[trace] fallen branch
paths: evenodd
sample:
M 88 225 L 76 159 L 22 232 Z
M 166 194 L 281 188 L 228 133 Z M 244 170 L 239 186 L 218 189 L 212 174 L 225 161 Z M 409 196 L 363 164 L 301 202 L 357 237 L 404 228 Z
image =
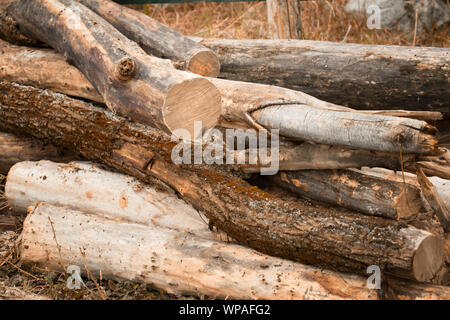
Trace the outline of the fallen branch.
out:
M 200 75 L 212 77 L 218 77 L 220 70 L 220 64 L 217 56 L 213 51 L 203 46 L 173 29 L 162 24 L 153 19 L 146 14 L 108 0 L 77 0 L 101 16 L 127 37 L 137 43 L 148 53 L 154 56 L 171 59 L 175 67 L 182 70 L 186 70 Z

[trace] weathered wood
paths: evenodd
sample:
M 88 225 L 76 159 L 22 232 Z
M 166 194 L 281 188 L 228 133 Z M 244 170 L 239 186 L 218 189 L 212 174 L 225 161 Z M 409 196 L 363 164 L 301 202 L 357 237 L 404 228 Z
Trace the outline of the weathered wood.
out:
M 11 134 L 0 132 L 0 173 L 6 175 L 11 167 L 15 164 L 19 162 L 28 160 L 33 161 L 47 159 L 62 162 L 70 161 L 79 158 L 76 154 L 62 149 L 59 149 L 53 145 L 44 143 L 36 139 L 21 137 Z
M 442 226 L 446 232 L 450 232 L 450 208 L 447 207 L 445 202 L 441 198 L 435 187 L 420 168 L 418 168 L 417 173 L 417 179 L 422 189 L 424 195 L 430 205 L 433 209 L 435 213 L 442 225 Z
M 128 222 L 193 234 L 198 236 L 212 238 L 207 221 L 194 209 L 176 196 L 172 190 L 161 186 L 145 184 L 132 177 L 123 174 L 110 172 L 96 164 L 80 162 L 72 162 L 68 164 L 56 163 L 48 161 L 32 162 L 27 161 L 16 164 L 9 172 L 5 188 L 5 197 L 7 198 L 9 207 L 13 209 L 15 213 L 26 213 L 29 206 L 42 202 L 58 206 L 67 206 L 88 214 L 105 217 L 118 221 Z
M 77 0 L 101 16 L 127 37 L 136 42 L 148 53 L 155 56 L 172 60 L 176 68 L 193 72 L 200 75 L 212 77 L 218 77 L 220 70 L 220 64 L 217 56 L 212 50 L 203 46 L 173 29 L 166 26 L 160 23 L 143 13 L 121 5 L 109 0 Z
M 37 263 L 53 269 L 62 270 L 61 266 L 76 265 L 84 271 L 84 261 L 79 248 L 83 248 L 90 271 L 96 275 L 102 273 L 103 278 L 124 279 L 149 283 L 172 294 L 187 295 L 207 295 L 214 298 L 253 299 L 377 299 L 377 291 L 367 289 L 365 278 L 335 273 L 264 255 L 247 248 L 236 245 L 219 242 L 172 230 L 106 219 L 67 208 L 42 203 L 33 208 L 24 223 L 20 248 L 22 263 Z M 55 231 L 53 234 L 52 223 Z
M 8 11 L 26 35 L 45 42 L 61 53 L 82 72 L 102 96 L 106 104 L 112 111 L 141 123 L 146 123 L 169 132 L 176 129 L 187 129 L 193 136 L 195 119 L 201 121 L 205 128 L 213 127 L 220 116 L 221 105 L 218 90 L 207 80 L 194 74 L 175 70 L 169 61 L 150 56 L 143 51 L 138 45 L 127 38 L 91 10 L 73 0 L 25 1 L 19 0 L 14 2 L 8 7 Z
M 365 274 L 367 265 L 377 265 L 386 272 L 403 277 L 424 281 L 432 279 L 443 263 L 443 241 L 430 233 L 385 219 L 360 215 L 344 209 L 327 207 L 322 205 L 283 200 L 264 192 L 242 180 L 235 174 L 220 166 L 190 165 L 177 166 L 170 161 L 171 151 L 175 144 L 168 135 L 147 126 L 136 125 L 90 104 L 46 91 L 0 81 L 0 118 L 0 130 L 18 130 L 36 137 L 51 140 L 57 145 L 74 149 L 87 159 L 105 164 L 150 183 L 155 177 L 171 187 L 185 200 L 207 217 L 210 223 L 240 243 L 268 254 L 328 268 Z
M 22 34 L 18 28 L 16 23 L 14 19 L 6 12 L 6 8 L 14 1 L 12 0 L 0 0 L 0 39 L 3 39 L 15 44 L 22 45 L 36 45 L 37 41 L 29 38 Z
M 103 102 L 103 98 L 79 70 L 65 62 L 63 56 L 51 49 L 33 48 L 12 45 L 6 42 L 0 40 L 0 79 L 34 86 L 43 89 L 49 89 L 72 96 L 84 98 L 99 102 Z
M 377 152 L 359 149 L 353 149 L 345 147 L 306 143 L 296 144 L 285 142 L 279 147 L 279 171 L 314 170 L 337 169 L 359 168 L 364 166 L 371 167 L 381 167 L 396 170 L 401 169 L 400 159 L 398 154 L 381 153 Z M 260 172 L 262 167 L 271 166 L 271 162 L 263 165 L 257 150 L 253 153 L 248 148 L 245 153 L 246 164 L 238 166 L 243 172 L 254 173 Z M 415 160 L 415 155 L 409 154 L 404 154 L 402 158 L 404 164 L 409 166 L 414 164 Z M 239 156 L 239 151 L 235 151 L 235 159 Z
M 219 57 L 221 65 L 221 77 L 227 79 L 270 84 L 302 91 L 324 100 L 356 109 L 366 110 L 403 108 L 409 110 L 440 111 L 450 118 L 450 93 L 449 89 L 450 69 L 450 50 L 446 48 L 427 48 L 354 44 L 300 40 L 239 40 L 217 39 L 199 39 L 200 43 L 214 51 Z
M 272 178 L 276 183 L 287 188 L 296 193 L 311 199 L 340 206 L 367 214 L 398 220 L 402 219 L 409 220 L 417 215 L 423 207 L 420 189 L 412 185 L 407 185 L 347 170 L 305 170 L 307 171 L 281 172 Z
M 301 7 L 301 0 L 266 0 L 267 8 L 269 28 L 273 39 L 302 39 Z
M 427 284 L 420 284 L 409 281 L 394 279 L 390 278 L 387 282 L 388 288 L 388 293 L 386 296 L 387 299 L 410 300 L 450 300 L 450 287 L 448 286 L 433 285 Z

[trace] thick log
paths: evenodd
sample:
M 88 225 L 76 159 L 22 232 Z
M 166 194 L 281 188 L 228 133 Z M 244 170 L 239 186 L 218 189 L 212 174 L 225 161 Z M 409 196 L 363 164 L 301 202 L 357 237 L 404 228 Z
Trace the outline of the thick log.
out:
M 73 162 L 66 164 L 56 163 L 48 161 L 32 162 L 17 163 L 9 172 L 5 188 L 5 195 L 8 201 L 8 205 L 17 213 L 26 213 L 29 206 L 42 202 L 58 206 L 67 206 L 85 213 L 116 220 L 183 232 L 211 238 L 208 224 L 197 211 L 176 196 L 172 190 L 161 186 L 145 184 L 132 177 L 123 174 L 110 172 L 93 163 Z
M 127 37 L 136 42 L 148 53 L 155 56 L 172 60 L 176 68 L 193 72 L 200 75 L 212 77 L 218 77 L 220 70 L 220 64 L 218 58 L 214 52 L 191 39 L 182 35 L 181 33 L 160 23 L 143 13 L 121 5 L 109 0 L 77 0 L 91 9 L 101 16 Z
M 72 96 L 84 98 L 99 102 L 103 102 L 103 98 L 79 70 L 65 62 L 63 56 L 51 49 L 33 48 L 12 45 L 6 42 L 0 40 L 0 79 L 34 86 L 43 89 L 49 89 Z
M 430 233 L 393 221 L 356 214 L 344 209 L 327 207 L 322 205 L 283 200 L 264 192 L 242 180 L 234 173 L 220 166 L 192 165 L 174 165 L 169 158 L 175 144 L 164 132 L 145 126 L 137 126 L 107 111 L 84 102 L 30 87 L 0 81 L 0 118 L 0 129 L 18 130 L 42 139 L 49 139 L 58 145 L 74 149 L 87 159 L 105 164 L 150 183 L 155 177 L 173 188 L 185 200 L 207 217 L 210 223 L 240 243 L 268 254 L 341 271 L 349 271 L 365 274 L 367 265 L 377 265 L 386 272 L 403 277 L 424 281 L 432 279 L 443 263 L 443 241 Z
M 72 0 L 28 1 L 19 0 L 14 2 L 8 7 L 8 11 L 26 35 L 47 43 L 61 53 L 84 74 L 102 96 L 107 106 L 115 113 L 169 132 L 176 129 L 187 129 L 193 136 L 195 119 L 201 121 L 205 128 L 214 127 L 220 115 L 221 105 L 219 92 L 209 81 L 194 74 L 175 70 L 169 61 L 147 55 L 137 44 L 123 35 L 102 18 L 86 7 Z
M 13 165 L 19 162 L 28 160 L 33 161 L 47 159 L 62 162 L 70 161 L 79 158 L 77 155 L 71 152 L 60 149 L 50 144 L 47 144 L 35 139 L 21 137 L 11 134 L 0 132 L 0 148 L 1 152 L 0 157 L 0 174 L 6 175 Z
M 214 298 L 253 299 L 377 299 L 377 291 L 367 289 L 365 279 L 361 277 L 335 273 L 264 255 L 244 247 L 201 238 L 191 234 L 160 228 L 106 219 L 66 208 L 42 203 L 32 209 L 24 223 L 20 248 L 22 263 L 37 263 L 53 269 L 61 270 L 62 266 L 75 265 L 84 270 L 84 261 L 79 248 L 83 248 L 90 271 L 96 275 L 102 273 L 103 278 L 124 279 L 149 283 L 172 294 L 186 295 L 207 295 Z
M 450 68 L 450 50 L 446 48 L 427 48 L 354 44 L 300 40 L 250 40 L 200 39 L 200 43 L 214 51 L 219 56 L 221 67 L 220 77 L 226 79 L 270 84 L 302 91 L 324 100 L 356 109 L 366 110 L 403 108 L 413 110 L 440 111 L 450 118 L 450 93 L 449 88 Z
M 302 39 L 301 7 L 301 0 L 267 0 L 267 4 L 268 22 L 271 33 L 271 39 Z
M 305 171 L 282 172 L 272 178 L 277 184 L 285 187 L 302 196 L 315 200 L 340 206 L 370 215 L 380 216 L 385 218 L 410 220 L 418 214 L 423 207 L 420 189 L 412 185 L 407 185 L 347 170 L 309 170 Z
M 422 170 L 418 167 L 417 174 L 417 179 L 421 187 L 423 193 L 428 202 L 433 209 L 435 213 L 442 225 L 442 226 L 446 232 L 450 232 L 450 208 L 446 204 L 441 198 L 436 188 L 433 184 L 426 176 Z

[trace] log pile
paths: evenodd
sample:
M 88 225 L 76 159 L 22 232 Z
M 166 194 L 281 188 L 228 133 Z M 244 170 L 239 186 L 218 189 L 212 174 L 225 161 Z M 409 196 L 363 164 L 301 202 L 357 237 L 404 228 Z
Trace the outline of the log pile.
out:
M 372 90 L 367 98 L 370 108 L 351 108 L 324 101 L 283 83 L 280 74 L 260 72 L 271 81 L 233 78 L 244 82 L 217 78 L 224 51 L 188 38 L 128 8 L 124 8 L 108 0 L 14 0 L 0 7 L 14 33 L 0 33 L 6 41 L 0 41 L 0 150 L 0 170 L 8 174 L 5 192 L 10 207 L 18 214 L 27 214 L 20 242 L 21 261 L 64 270 L 70 265 L 83 265 L 85 258 L 92 272 L 108 278 L 146 282 L 173 294 L 207 295 L 218 298 L 257 299 L 449 299 L 447 234 L 450 220 L 449 186 L 450 158 L 438 139 L 436 122 L 442 120 L 445 106 L 436 101 L 436 110 L 425 103 L 405 111 L 394 106 L 376 109 Z M 427 73 L 420 84 L 429 89 L 420 94 L 439 100 L 443 86 L 427 86 L 433 81 L 442 84 L 447 69 L 437 70 L 433 65 L 448 58 L 448 50 L 423 52 Z M 367 287 L 367 267 L 376 266 L 382 271 L 382 288 Z M 409 98 L 399 80 L 397 96 L 400 105 Z M 218 139 L 220 135 L 231 131 L 244 133 L 244 138 Z M 410 52 L 398 47 L 405 60 L 393 60 L 393 65 L 402 67 Z M 183 163 L 174 162 L 174 150 L 183 151 Z M 52 48 L 29 47 L 42 42 Z M 290 54 L 300 60 L 301 54 L 294 50 Z M 17 36 L 31 40 L 26 43 L 17 41 Z M 270 168 L 275 168 L 275 175 L 267 175 Z M 82 159 L 94 162 L 69 162 Z M 253 63 L 263 63 L 255 56 Z M 261 135 L 269 136 L 263 144 Z M 206 157 L 214 152 L 213 161 Z M 349 94 L 344 92 L 353 107 Z

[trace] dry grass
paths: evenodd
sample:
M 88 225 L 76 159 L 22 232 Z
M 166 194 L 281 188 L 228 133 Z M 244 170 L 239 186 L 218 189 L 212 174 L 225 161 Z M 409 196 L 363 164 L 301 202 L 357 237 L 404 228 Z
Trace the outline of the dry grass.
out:
M 267 21 L 266 2 L 229 2 L 227 3 L 188 3 L 164 5 L 136 5 L 132 7 L 139 9 L 155 19 L 188 35 L 207 37 L 243 39 L 269 38 L 269 31 Z M 344 40 L 348 42 L 370 44 L 414 45 L 414 34 L 383 30 L 369 30 L 366 26 L 366 19 L 364 15 L 352 15 L 345 12 L 344 7 L 347 0 L 317 0 L 315 1 L 304 1 L 302 8 L 302 17 L 304 38 L 310 40 L 324 40 L 340 42 Z M 416 45 L 421 46 L 450 47 L 449 25 L 439 30 L 433 30 L 417 36 Z

